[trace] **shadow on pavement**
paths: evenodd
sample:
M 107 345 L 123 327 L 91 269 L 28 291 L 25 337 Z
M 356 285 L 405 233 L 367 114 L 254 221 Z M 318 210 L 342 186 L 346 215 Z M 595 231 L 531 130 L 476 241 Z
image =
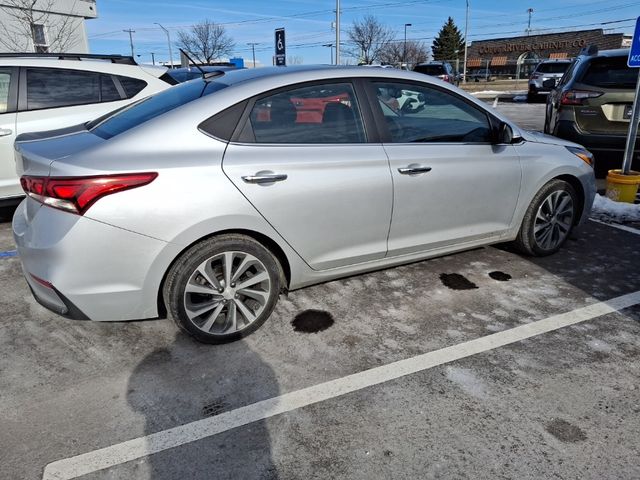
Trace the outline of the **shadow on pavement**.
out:
M 204 345 L 179 332 L 173 343 L 146 356 L 133 372 L 128 382 L 127 399 L 132 409 L 144 417 L 146 435 L 220 414 L 279 394 L 279 388 L 273 371 L 249 346 L 244 340 L 225 345 Z M 144 463 L 130 462 L 129 468 L 141 470 L 130 472 L 132 478 L 146 478 L 144 470 L 148 470 L 148 478 L 155 480 L 183 478 L 196 479 L 279 479 L 271 454 L 271 439 L 265 422 L 256 422 L 245 426 L 148 456 Z

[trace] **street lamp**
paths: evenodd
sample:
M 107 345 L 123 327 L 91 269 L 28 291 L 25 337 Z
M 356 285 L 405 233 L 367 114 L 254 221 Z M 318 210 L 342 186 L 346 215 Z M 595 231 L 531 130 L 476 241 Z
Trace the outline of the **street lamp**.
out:
M 465 42 L 464 48 L 464 52 L 463 75 L 463 83 L 466 84 L 467 80 L 466 73 L 467 75 L 467 56 L 468 34 L 468 29 L 469 7 L 469 2 L 470 1 L 466 0 L 466 10 L 465 25 L 464 44 Z
M 328 47 L 330 48 L 331 56 L 331 63 L 329 64 L 333 65 L 333 46 L 335 46 L 331 43 L 327 43 L 329 44 L 325 44 L 321 45 L 324 47 Z
M 413 25 L 409 23 L 405 23 L 404 26 L 404 39 L 403 58 L 403 62 L 405 65 L 405 69 L 407 66 L 406 52 L 407 36 L 407 27 L 409 27 Z
M 170 32 L 162 25 L 160 23 L 154 22 L 154 24 L 158 25 L 165 33 L 167 36 L 169 52 L 169 55 L 170 65 L 172 69 L 174 65 L 173 62 L 173 57 L 172 52 L 171 41 Z

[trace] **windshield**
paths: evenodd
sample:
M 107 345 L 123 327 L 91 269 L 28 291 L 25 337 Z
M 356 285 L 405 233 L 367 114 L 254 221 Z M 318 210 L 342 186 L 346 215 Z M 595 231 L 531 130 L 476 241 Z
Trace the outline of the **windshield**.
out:
M 225 88 L 227 85 L 219 82 L 211 81 L 196 81 L 178 85 L 110 113 L 88 124 L 87 128 L 95 134 L 106 140 L 187 103 Z
M 570 62 L 554 62 L 552 63 L 543 63 L 538 66 L 536 70 L 537 73 L 564 73 L 568 68 L 570 66 Z
M 638 77 L 638 70 L 627 66 L 627 57 L 604 57 L 593 59 L 589 64 L 580 81 L 582 83 L 598 87 L 622 89 L 631 89 L 635 88 Z

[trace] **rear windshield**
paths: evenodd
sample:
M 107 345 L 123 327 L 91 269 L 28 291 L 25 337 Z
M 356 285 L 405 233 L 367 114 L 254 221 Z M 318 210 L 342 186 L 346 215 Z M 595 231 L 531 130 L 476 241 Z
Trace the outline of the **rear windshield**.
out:
M 570 62 L 554 62 L 552 63 L 542 63 L 537 67 L 536 72 L 543 73 L 563 73 L 567 70 L 570 65 Z
M 442 65 L 425 65 L 421 66 L 416 66 L 413 71 L 428 75 L 441 75 L 445 73 L 444 69 Z
M 124 132 L 141 124 L 187 103 L 225 88 L 227 85 L 219 82 L 211 81 L 196 81 L 175 86 L 126 107 L 110 113 L 88 124 L 87 128 L 100 137 L 107 139 Z
M 588 65 L 582 76 L 581 83 L 597 87 L 620 89 L 631 89 L 635 88 L 638 75 L 638 70 L 627 66 L 627 57 L 594 58 Z

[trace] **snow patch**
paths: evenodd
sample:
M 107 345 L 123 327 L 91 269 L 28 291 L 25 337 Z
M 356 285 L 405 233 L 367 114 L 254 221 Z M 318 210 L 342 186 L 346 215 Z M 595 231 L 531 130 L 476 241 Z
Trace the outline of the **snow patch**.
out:
M 483 381 L 474 374 L 471 370 L 455 367 L 447 367 L 446 377 L 452 382 L 456 384 L 466 393 L 472 396 L 480 398 L 485 398 L 487 395 L 487 388 Z
M 616 202 L 604 196 L 596 194 L 592 208 L 592 217 L 602 221 L 628 222 L 635 221 L 640 221 L 640 204 L 636 205 L 622 202 Z

